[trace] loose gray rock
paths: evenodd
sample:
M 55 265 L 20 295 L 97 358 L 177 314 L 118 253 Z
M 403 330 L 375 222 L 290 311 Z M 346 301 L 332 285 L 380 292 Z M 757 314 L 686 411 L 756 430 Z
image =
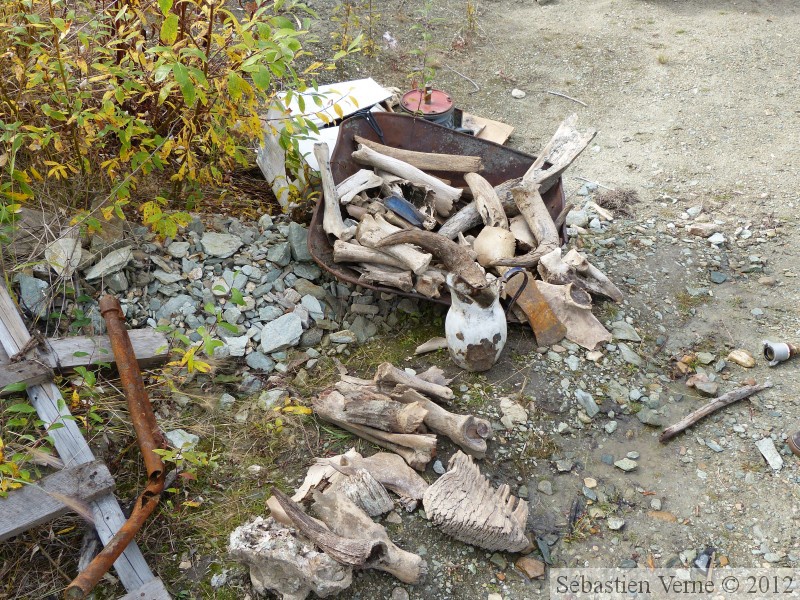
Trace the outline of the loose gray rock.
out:
M 156 319 L 168 319 L 179 313 L 185 316 L 191 313 L 195 312 L 196 302 L 190 295 L 182 294 L 169 299 L 156 313 Z
M 259 408 L 266 411 L 271 409 L 288 398 L 289 394 L 286 389 L 276 388 L 275 389 L 267 390 L 260 394 L 256 404 Z
M 203 234 L 200 241 L 204 252 L 210 256 L 220 258 L 227 258 L 231 256 L 242 246 L 243 242 L 239 237 L 228 234 L 210 232 Z
M 772 439 L 768 437 L 766 437 L 756 442 L 756 446 L 771 468 L 775 471 L 780 471 L 782 468 L 784 463 L 782 458 L 778 452 Z
M 288 242 L 281 242 L 270 247 L 267 253 L 267 259 L 280 267 L 283 267 L 287 265 L 291 262 L 292 255 L 290 246 Z
M 192 449 L 198 444 L 200 439 L 197 435 L 189 433 L 182 429 L 176 429 L 165 433 L 164 435 L 166 439 L 170 444 L 172 446 L 177 449 Z
M 638 466 L 637 462 L 628 458 L 624 458 L 615 462 L 614 461 L 614 466 L 626 472 L 634 471 Z
M 548 480 L 543 480 L 538 482 L 537 487 L 538 491 L 544 494 L 549 496 L 553 494 L 552 483 Z
M 287 239 L 290 245 L 292 255 L 296 261 L 303 262 L 311 262 L 313 259 L 308 249 L 307 238 L 308 240 L 308 230 L 298 223 L 290 222 L 287 234 Z
M 627 344 L 620 342 L 618 345 L 619 350 L 622 357 L 625 361 L 636 366 L 643 366 L 644 362 L 638 354 L 630 348 Z
M 178 241 L 176 242 L 172 242 L 167 248 L 167 252 L 173 257 L 179 259 L 186 257 L 188 255 L 191 244 L 188 242 L 182 242 Z
M 352 331 L 348 330 L 344 330 L 330 334 L 329 338 L 332 343 L 339 344 L 348 344 L 353 343 L 357 341 L 357 337 Z
M 131 245 L 115 250 L 109 253 L 87 271 L 85 276 L 88 282 L 90 281 L 104 277 L 121 270 L 133 259 L 133 254 Z
M 49 304 L 47 295 L 48 283 L 37 278 L 22 274 L 18 274 L 15 278 L 20 287 L 20 304 L 38 318 L 46 316 L 48 310 Z
M 288 313 L 268 323 L 261 332 L 261 350 L 265 353 L 269 353 L 295 346 L 299 343 L 303 331 L 302 322 L 299 316 L 293 313 Z
M 592 418 L 598 414 L 600 409 L 594 400 L 592 396 L 583 390 L 577 389 L 575 393 L 576 399 L 581 406 L 585 410 L 587 415 Z
M 271 358 L 260 352 L 252 352 L 246 356 L 245 362 L 252 370 L 268 373 L 274 369 L 275 363 Z
M 643 424 L 655 427 L 662 427 L 664 424 L 662 419 L 656 412 L 649 408 L 641 408 L 637 414 L 637 417 Z
M 434 472 L 442 476 L 445 472 L 446 474 L 446 469 L 440 460 L 439 461 L 438 459 L 434 461 L 433 468 Z
M 620 517 L 616 516 L 609 516 L 606 521 L 607 525 L 610 530 L 615 531 L 622 529 L 625 523 L 624 519 Z
M 129 283 L 124 271 L 120 271 L 109 276 L 105 281 L 108 288 L 115 293 L 122 293 L 129 289 Z
M 556 461 L 556 467 L 559 473 L 566 473 L 572 470 L 574 466 L 574 461 L 565 458 L 560 460 Z
M 604 429 L 608 434 L 612 434 L 617 430 L 618 426 L 618 425 L 617 421 L 610 421 L 604 425 Z
M 640 337 L 632 325 L 623 320 L 612 323 L 611 332 L 614 338 L 618 340 L 641 342 L 641 338 Z
M 231 395 L 227 393 L 225 393 L 220 397 L 218 405 L 220 410 L 224 411 L 228 411 L 234 406 L 235 402 L 235 398 Z

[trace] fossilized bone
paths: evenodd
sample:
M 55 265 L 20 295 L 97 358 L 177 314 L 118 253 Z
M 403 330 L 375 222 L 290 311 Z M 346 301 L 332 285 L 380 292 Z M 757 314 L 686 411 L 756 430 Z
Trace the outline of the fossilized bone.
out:
M 419 391 L 431 397 L 438 398 L 445 400 L 453 400 L 454 394 L 450 388 L 440 384 L 430 382 L 417 376 L 410 375 L 405 371 L 396 367 L 390 363 L 386 362 L 378 366 L 374 378 L 375 382 L 382 391 L 389 391 L 396 385 L 405 385 L 411 388 Z
M 390 235 L 398 233 L 406 234 L 411 232 L 406 232 L 388 223 L 381 215 L 374 216 L 366 214 L 362 219 L 356 231 L 356 236 L 361 245 L 373 248 L 377 248 L 401 261 L 407 268 L 417 274 L 424 272 L 428 267 L 432 258 L 431 254 L 421 252 L 408 244 L 396 242 L 384 242 Z

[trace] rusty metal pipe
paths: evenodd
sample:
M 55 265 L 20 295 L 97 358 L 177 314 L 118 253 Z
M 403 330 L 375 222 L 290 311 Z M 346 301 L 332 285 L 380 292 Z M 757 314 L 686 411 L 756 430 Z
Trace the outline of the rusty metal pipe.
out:
M 113 296 L 107 295 L 100 299 L 101 313 L 105 320 L 111 345 L 128 405 L 129 412 L 143 457 L 148 477 L 148 482 L 143 492 L 137 499 L 129 518 L 87 567 L 71 583 L 65 591 L 65 598 L 72 600 L 82 599 L 87 596 L 126 548 L 157 505 L 164 487 L 164 467 L 160 456 L 153 451 L 167 446 L 159 429 L 147 395 L 132 345 L 130 341 L 119 301 Z

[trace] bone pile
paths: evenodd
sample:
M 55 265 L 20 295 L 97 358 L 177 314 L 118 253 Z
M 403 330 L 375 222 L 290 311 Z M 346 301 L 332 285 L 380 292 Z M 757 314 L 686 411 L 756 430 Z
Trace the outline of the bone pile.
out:
M 327 145 L 316 144 L 315 155 L 320 164 L 324 201 L 323 231 L 335 238 L 333 256 L 336 263 L 347 263 L 360 274 L 359 282 L 390 287 L 436 299 L 444 292 L 447 272 L 455 274 L 458 289 L 485 307 L 494 298 L 487 288 L 492 280 L 514 266 L 527 269 L 546 301 L 567 330 L 566 338 L 592 350 L 611 336 L 591 314 L 591 296 L 601 296 L 621 303 L 622 294 L 604 274 L 573 248 L 563 258 L 559 233 L 569 207 L 554 221 L 540 196 L 556 184 L 564 171 L 594 138 L 595 131 L 580 132 L 575 128 L 576 114 L 565 120 L 522 178 L 510 180 L 493 187 L 479 172 L 482 168 L 481 157 L 424 153 L 392 148 L 355 136 L 358 146 L 351 157 L 364 168 L 334 186 Z M 446 171 L 463 173 L 469 189 L 459 189 L 430 173 Z

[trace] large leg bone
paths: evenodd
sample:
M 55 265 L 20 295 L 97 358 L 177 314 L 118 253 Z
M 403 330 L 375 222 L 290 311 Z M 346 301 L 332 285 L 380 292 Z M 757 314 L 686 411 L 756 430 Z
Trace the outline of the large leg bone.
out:
M 311 510 L 316 516 L 327 524 L 330 529 L 339 535 L 347 538 L 366 539 L 381 542 L 386 548 L 386 553 L 378 560 L 370 565 L 373 568 L 387 572 L 405 583 L 416 584 L 427 574 L 427 563 L 418 555 L 402 550 L 390 540 L 384 527 L 372 521 L 369 516 L 342 494 L 327 491 L 322 494 L 317 493 Z
M 408 244 L 398 243 L 382 243 L 387 237 L 398 232 L 404 232 L 400 229 L 388 223 L 379 215 L 374 217 L 367 213 L 362 219 L 357 229 L 356 234 L 358 240 L 363 246 L 378 248 L 402 262 L 405 266 L 416 274 L 424 272 L 428 267 L 432 258 L 430 254 L 421 252 Z
M 362 191 L 382 186 L 383 182 L 382 178 L 376 175 L 374 171 L 366 169 L 363 168 L 343 181 L 336 187 L 336 191 L 339 197 L 340 204 L 347 204 L 358 194 Z
M 343 394 L 335 390 L 329 390 L 320 394 L 315 401 L 315 408 L 339 421 L 359 425 L 363 425 L 382 430 L 399 433 L 415 433 L 422 424 L 427 412 L 421 404 L 402 404 L 384 395 L 365 390 Z
M 533 267 L 538 263 L 541 257 L 560 246 L 560 241 L 557 229 L 539 193 L 539 186 L 524 184 L 512 190 L 513 198 L 537 242 L 537 247 L 526 255 L 497 261 L 493 264 L 497 266 L 516 266 Z
M 362 264 L 363 271 L 359 279 L 359 283 L 385 285 L 399 289 L 406 292 L 410 291 L 413 287 L 413 282 L 410 271 L 398 271 L 394 270 L 390 267 L 383 267 L 367 264 Z
M 401 269 L 407 268 L 405 263 L 379 250 L 356 244 L 335 240 L 333 248 L 333 254 L 334 262 L 339 263 L 363 263 L 383 265 Z
M 384 155 L 362 145 L 358 150 L 352 153 L 353 159 L 362 164 L 367 164 L 394 174 L 414 184 L 429 188 L 434 196 L 434 203 L 437 213 L 446 217 L 452 212 L 453 203 L 461 197 L 462 190 L 446 185 L 439 179 L 427 174 L 413 166 L 400 160 Z
M 507 230 L 509 226 L 508 220 L 498 195 L 490 183 L 484 178 L 476 173 L 467 173 L 464 178 L 472 192 L 477 209 L 485 225 L 493 227 L 499 227 Z
M 392 397 L 402 402 L 407 402 L 418 404 L 428 410 L 424 422 L 432 431 L 444 435 L 460 447 L 467 453 L 477 458 L 484 458 L 487 450 L 487 440 L 492 436 L 492 428 L 490 423 L 486 420 L 469 415 L 457 415 L 449 412 L 433 402 L 415 390 L 402 385 L 398 387 L 391 393 Z
M 427 381 L 418 377 L 412 376 L 403 370 L 396 367 L 390 363 L 386 362 L 379 365 L 374 376 L 374 380 L 378 385 L 379 389 L 392 388 L 396 385 L 404 385 L 421 392 L 429 396 L 446 400 L 451 400 L 455 397 L 451 389 L 445 386 Z M 387 383 L 392 385 L 386 386 Z
M 324 143 L 315 143 L 314 148 L 314 154 L 319 164 L 323 191 L 324 212 L 323 217 L 323 230 L 327 233 L 345 241 L 351 239 L 355 232 L 354 228 L 345 226 L 342 218 L 338 195 L 335 186 L 330 166 L 330 157 L 328 145 Z

